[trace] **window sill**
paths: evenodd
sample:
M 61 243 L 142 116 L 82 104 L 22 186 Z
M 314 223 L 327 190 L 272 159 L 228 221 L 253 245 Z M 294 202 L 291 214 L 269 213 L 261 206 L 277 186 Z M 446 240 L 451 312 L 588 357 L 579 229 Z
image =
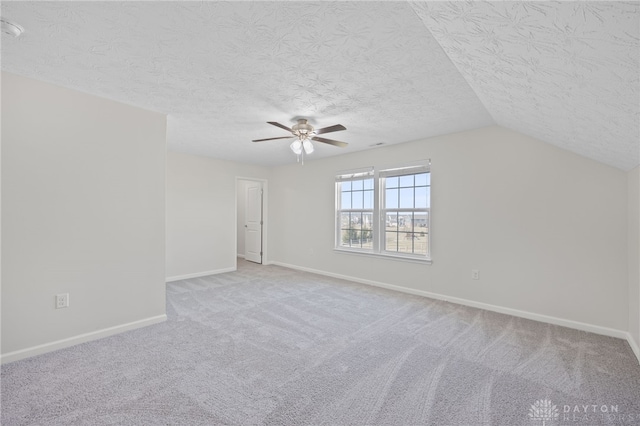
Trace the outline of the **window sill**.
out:
M 367 251 L 353 249 L 333 248 L 334 252 L 351 255 L 386 259 L 391 260 L 405 262 L 431 265 L 433 260 L 422 257 L 412 257 L 408 256 L 378 253 Z

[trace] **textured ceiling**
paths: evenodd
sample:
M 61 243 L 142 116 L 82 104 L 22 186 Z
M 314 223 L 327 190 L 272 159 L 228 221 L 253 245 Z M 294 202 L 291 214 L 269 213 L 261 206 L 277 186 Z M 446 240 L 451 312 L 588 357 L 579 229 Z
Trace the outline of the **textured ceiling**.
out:
M 567 1 L 563 2 L 442 2 L 414 3 L 415 10 L 498 124 L 583 155 L 626 170 L 639 164 L 640 155 L 640 2 L 597 2 Z
M 295 117 L 308 117 L 317 128 L 342 123 L 349 130 L 325 136 L 350 143 L 346 150 L 316 143 L 315 158 L 367 149 L 378 143 L 391 144 L 498 124 L 628 171 L 640 162 L 639 2 L 574 3 L 348 2 L 13 2 L 2 2 L 2 17 L 17 22 L 27 30 L 18 40 L 2 36 L 2 69 L 11 72 L 168 114 L 168 143 L 171 150 L 266 165 L 295 162 L 286 140 L 252 144 L 251 139 L 282 136 L 286 133 L 265 123 L 274 120 L 290 126 Z

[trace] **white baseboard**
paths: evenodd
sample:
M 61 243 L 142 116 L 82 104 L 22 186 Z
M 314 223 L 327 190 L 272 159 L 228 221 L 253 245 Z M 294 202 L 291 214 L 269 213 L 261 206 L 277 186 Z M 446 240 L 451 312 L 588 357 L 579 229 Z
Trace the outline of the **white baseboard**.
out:
M 627 340 L 632 349 L 635 354 L 638 361 L 640 364 L 640 346 L 639 342 L 636 342 L 632 335 L 629 333 L 627 333 Z
M 220 269 L 189 274 L 170 277 L 168 277 L 164 280 L 167 282 L 170 282 L 182 280 L 186 279 L 195 278 L 211 275 L 219 274 L 224 273 L 236 271 L 237 268 L 235 267 L 236 266 L 232 267 Z
M 56 341 L 0 355 L 0 363 L 3 364 L 61 349 L 73 346 L 82 343 L 95 340 L 116 334 L 159 323 L 163 322 L 167 320 L 167 315 L 161 315 L 140 320 L 87 333 Z
M 417 295 L 458 304 L 528 319 L 552 324 L 593 333 L 627 340 L 640 363 L 640 350 L 637 344 L 628 332 L 581 322 L 540 314 L 464 299 L 390 284 L 339 274 L 329 272 L 275 261 L 271 261 L 270 264 L 341 279 L 388 289 L 410 294 Z

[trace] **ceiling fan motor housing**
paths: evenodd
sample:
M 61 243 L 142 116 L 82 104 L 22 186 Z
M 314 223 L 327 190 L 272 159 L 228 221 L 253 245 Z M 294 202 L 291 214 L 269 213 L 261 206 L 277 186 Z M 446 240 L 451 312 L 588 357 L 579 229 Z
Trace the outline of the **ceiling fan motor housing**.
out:
M 303 136 L 312 134 L 314 130 L 314 127 L 309 124 L 308 124 L 306 119 L 299 119 L 297 124 L 293 125 L 292 127 L 293 133 L 297 136 Z

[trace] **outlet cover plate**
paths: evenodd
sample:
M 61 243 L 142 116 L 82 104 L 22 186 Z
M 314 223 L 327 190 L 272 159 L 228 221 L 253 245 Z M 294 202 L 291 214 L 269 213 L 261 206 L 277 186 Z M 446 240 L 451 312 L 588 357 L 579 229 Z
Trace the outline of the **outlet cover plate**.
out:
M 65 308 L 69 306 L 69 293 L 65 293 L 61 294 L 57 294 L 55 298 L 56 305 L 56 309 Z

